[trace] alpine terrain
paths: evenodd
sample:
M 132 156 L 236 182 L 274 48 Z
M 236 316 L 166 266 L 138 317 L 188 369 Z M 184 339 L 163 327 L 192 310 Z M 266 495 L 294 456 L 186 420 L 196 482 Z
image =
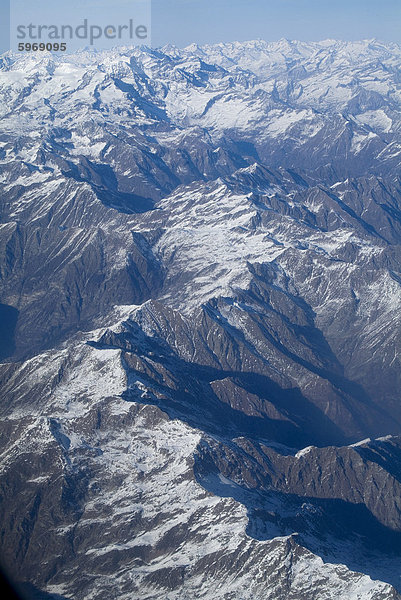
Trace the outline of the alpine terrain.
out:
M 401 600 L 401 46 L 376 41 L 307 43 L 282 40 L 153 49 L 143 47 L 62 55 L 8 52 L 0 57 L 0 333 L 0 454 L 0 558 L 27 600 Z

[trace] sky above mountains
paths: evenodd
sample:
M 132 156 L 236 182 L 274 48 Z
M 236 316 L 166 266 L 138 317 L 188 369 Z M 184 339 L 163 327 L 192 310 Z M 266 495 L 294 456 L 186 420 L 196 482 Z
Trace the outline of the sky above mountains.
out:
M 183 46 L 192 42 L 201 43 L 212 43 L 237 40 L 242 41 L 253 39 L 277 40 L 281 38 L 305 40 L 320 40 L 330 38 L 350 40 L 376 38 L 386 41 L 401 42 L 401 5 L 399 0 L 337 0 L 333 2 L 325 0 L 153 0 L 152 6 L 153 16 L 152 30 L 153 44 L 157 46 L 172 42 L 179 46 Z
M 273 41 L 281 38 L 305 40 L 320 40 L 329 38 L 351 40 L 376 38 L 385 41 L 401 42 L 401 5 L 399 0 L 338 0 L 334 2 L 324 0 L 152 0 L 152 44 L 155 48 L 169 43 L 184 46 L 194 42 L 200 44 L 239 40 L 262 39 Z M 110 14 L 110 0 L 80 0 L 78 4 L 73 0 L 55 5 L 48 0 L 36 0 L 35 9 L 45 14 L 47 5 L 52 14 L 59 17 L 62 22 L 74 21 L 79 17 L 78 13 L 83 11 L 88 18 L 100 22 Z M 0 52 L 9 49 L 9 3 L 13 4 L 25 0 L 0 0 Z M 126 15 L 133 0 L 116 0 L 113 4 L 113 15 Z

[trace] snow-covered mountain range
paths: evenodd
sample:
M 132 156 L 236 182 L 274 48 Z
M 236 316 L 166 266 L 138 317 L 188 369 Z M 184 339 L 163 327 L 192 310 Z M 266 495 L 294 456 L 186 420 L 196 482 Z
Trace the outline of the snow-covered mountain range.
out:
M 133 48 L 59 56 L 5 53 L 0 59 L 0 256 L 1 506 L 1 558 L 29 598 L 172 600 L 196 599 L 385 600 L 401 598 L 401 366 L 401 47 L 376 41 L 307 43 L 282 40 L 157 49 Z

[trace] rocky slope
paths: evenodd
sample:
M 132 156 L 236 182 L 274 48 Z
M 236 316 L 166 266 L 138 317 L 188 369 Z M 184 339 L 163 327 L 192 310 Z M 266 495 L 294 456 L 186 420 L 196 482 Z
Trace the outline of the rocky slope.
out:
M 1 59 L 0 108 L 1 221 L 0 226 L 1 433 L 1 558 L 28 597 L 76 598 L 205 599 L 399 599 L 401 534 L 400 359 L 401 342 L 400 47 L 372 41 L 353 44 L 330 41 L 317 44 L 281 41 L 152 50 L 134 49 L 60 57 L 3 55 Z

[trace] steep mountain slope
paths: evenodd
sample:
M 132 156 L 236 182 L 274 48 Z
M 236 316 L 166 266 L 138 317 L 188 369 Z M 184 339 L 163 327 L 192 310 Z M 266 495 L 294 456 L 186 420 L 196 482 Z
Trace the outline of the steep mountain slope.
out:
M 377 42 L 267 43 L 261 41 L 201 47 L 123 50 L 58 57 L 2 55 L 0 84 L 1 246 L 0 346 L 1 416 L 1 557 L 30 599 L 37 588 L 56 598 L 132 598 L 311 599 L 400 599 L 401 455 L 400 361 L 401 341 L 400 47 Z
M 391 439 L 351 448 L 310 449 L 292 456 L 293 451 L 282 446 L 276 449 L 241 438 L 226 441 L 184 424 L 182 419 L 170 419 L 159 408 L 142 403 L 148 401 L 149 390 L 137 380 L 135 397 L 131 389 L 129 403 L 124 393 L 129 385 L 130 374 L 118 350 L 94 348 L 77 338 L 66 348 L 39 356 L 21 365 L 3 366 L 10 403 L 4 410 L 3 430 L 6 438 L 2 451 L 2 512 L 3 536 L 7 541 L 2 554 L 18 579 L 32 581 L 57 597 L 76 598 L 136 597 L 151 598 L 232 598 L 400 598 L 391 587 L 359 573 L 365 570 L 373 578 L 398 584 L 399 519 L 400 443 Z M 374 492 L 378 487 L 385 491 L 379 502 Z M 97 330 L 90 337 L 101 337 L 105 333 Z

